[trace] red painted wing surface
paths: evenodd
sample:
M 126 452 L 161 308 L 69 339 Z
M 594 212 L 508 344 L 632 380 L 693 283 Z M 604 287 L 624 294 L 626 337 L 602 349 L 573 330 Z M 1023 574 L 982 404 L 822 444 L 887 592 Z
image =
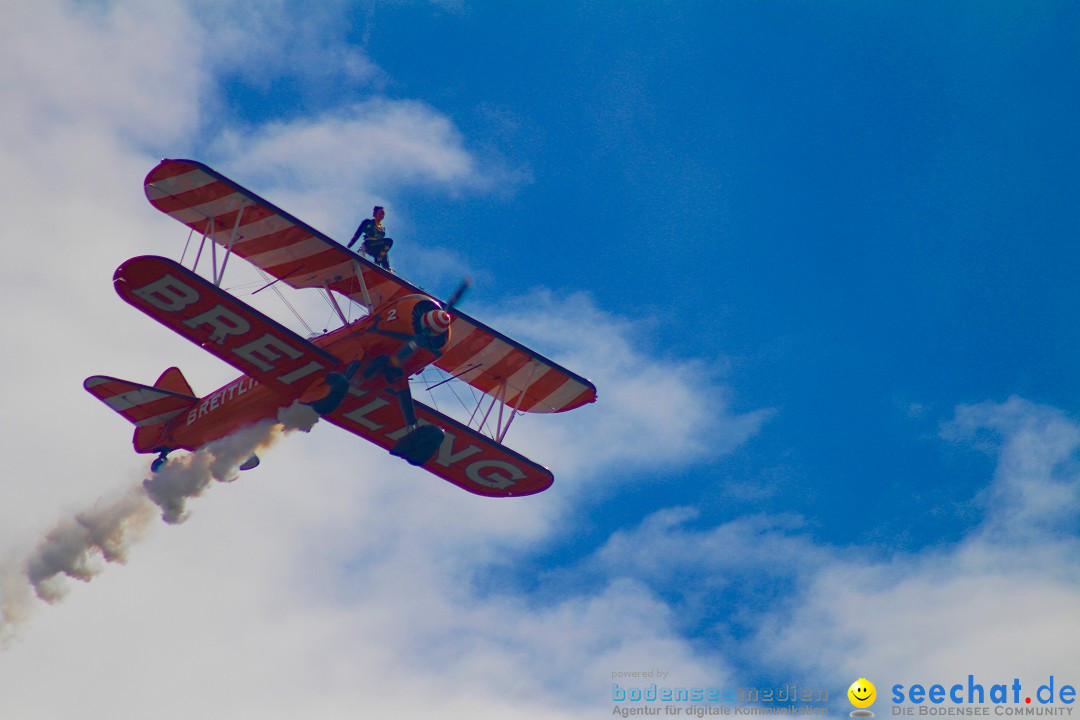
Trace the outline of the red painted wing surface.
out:
M 251 377 L 274 388 L 295 392 L 340 365 L 338 359 L 172 260 L 154 256 L 140 256 L 124 262 L 113 275 L 116 291 L 125 301 Z
M 439 452 L 422 467 L 432 473 L 474 494 L 492 497 L 524 496 L 541 492 L 552 485 L 553 477 L 550 471 L 506 447 L 417 401 L 414 406 L 420 423 L 438 425 L 446 431 Z M 405 435 L 405 422 L 399 404 L 392 395 L 368 393 L 353 391 L 336 411 L 323 418 L 388 450 Z

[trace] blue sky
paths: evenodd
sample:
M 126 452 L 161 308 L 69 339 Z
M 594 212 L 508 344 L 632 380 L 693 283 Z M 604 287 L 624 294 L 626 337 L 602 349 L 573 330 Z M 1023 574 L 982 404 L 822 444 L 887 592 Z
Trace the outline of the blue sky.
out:
M 355 13 L 344 40 L 359 43 L 386 74 L 386 95 L 421 99 L 453 119 L 470 149 L 530 178 L 506 193 L 433 197 L 428 188 L 401 188 L 412 236 L 452 248 L 491 276 L 478 295 L 540 284 L 564 292 L 586 289 L 604 309 L 654 320 L 640 345 L 660 357 L 701 357 L 729 377 L 736 408 L 777 408 L 769 427 L 739 454 L 704 471 L 715 478 L 785 479 L 786 508 L 821 522 L 824 538 L 917 547 L 950 538 L 975 519 L 956 507 L 943 522 L 909 526 L 913 507 L 960 505 L 973 488 L 954 475 L 985 472 L 985 462 L 926 441 L 959 403 L 1019 395 L 1070 409 L 1078 348 L 1069 318 L 1078 298 L 1072 278 L 1078 173 L 1068 162 L 1080 149 L 1073 129 L 1080 99 L 1068 90 L 1079 69 L 1071 43 L 1077 15 L 1065 5 L 942 3 L 732 3 L 557 4 L 538 13 L 513 4 L 444 8 L 407 2 Z M 235 114 L 252 120 L 321 111 L 369 95 L 370 86 L 360 83 L 352 96 L 297 82 L 284 92 L 296 107 L 241 80 Z M 697 505 L 716 493 L 699 481 L 670 492 Z M 862 527 L 842 522 L 859 511 L 880 520 Z
M 13 2 L 0 11 L 0 89 L 10 101 L 0 123 L 11 252 L 2 277 L 20 306 L 4 319 L 5 396 L 18 411 L 3 426 L 9 478 L 0 493 L 0 677 L 11 679 L 0 710 L 66 718 L 85 697 L 125 719 L 160 697 L 159 676 L 195 688 L 162 710 L 164 718 L 229 709 L 268 717 L 377 715 L 528 718 L 609 716 L 611 671 L 664 666 L 677 684 L 730 685 L 794 682 L 835 687 L 838 712 L 850 681 L 949 683 L 972 672 L 991 681 L 1080 681 L 1076 636 L 1080 426 L 1078 252 L 1080 11 L 1067 2 L 578 2 L 71 3 Z M 143 479 L 146 459 L 130 454 L 128 427 L 78 389 L 83 377 L 102 372 L 145 382 L 173 363 L 204 393 L 235 374 L 122 305 L 108 286 L 114 267 L 133 254 L 179 255 L 187 232 L 146 205 L 139 183 L 161 156 L 196 158 L 343 241 L 375 202 L 386 205 L 396 271 L 444 297 L 469 273 L 468 312 L 596 381 L 600 403 L 570 414 L 517 420 L 507 443 L 554 470 L 557 484 L 540 497 L 494 504 L 440 485 L 328 426 L 278 443 L 258 469 L 191 502 L 191 520 L 176 528 L 148 521 L 123 568 L 94 564 L 95 580 L 48 608 L 28 596 L 19 563 L 61 519 Z M 66 388 L 43 405 L 40 387 Z

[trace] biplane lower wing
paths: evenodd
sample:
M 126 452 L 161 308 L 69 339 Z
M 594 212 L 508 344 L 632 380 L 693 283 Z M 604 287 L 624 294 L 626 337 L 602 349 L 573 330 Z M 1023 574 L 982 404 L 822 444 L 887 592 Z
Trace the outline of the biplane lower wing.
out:
M 422 466 L 426 470 L 474 494 L 491 497 L 511 497 L 531 495 L 544 491 L 552 485 L 553 477 L 550 471 L 510 449 L 421 403 L 414 402 L 419 423 L 440 426 L 445 432 L 441 446 L 432 459 Z M 393 395 L 383 393 L 377 394 L 352 390 L 340 407 L 324 419 L 385 449 L 389 450 L 407 434 L 407 428 L 399 403 Z
M 319 381 L 327 372 L 340 366 L 338 359 L 172 260 L 155 256 L 140 256 L 124 262 L 114 274 L 115 289 L 124 300 L 151 317 L 259 382 L 281 389 L 298 390 Z

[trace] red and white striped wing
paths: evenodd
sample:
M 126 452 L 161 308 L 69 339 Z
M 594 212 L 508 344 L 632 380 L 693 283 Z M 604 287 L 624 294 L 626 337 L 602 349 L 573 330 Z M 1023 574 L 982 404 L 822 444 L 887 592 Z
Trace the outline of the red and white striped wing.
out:
M 164 159 L 146 177 L 143 184 L 147 198 L 154 207 L 226 248 L 283 282 L 294 288 L 312 288 L 329 287 L 363 305 L 376 309 L 395 298 L 418 290 L 344 247 L 329 237 L 201 163 L 195 161 Z M 362 272 L 368 295 L 365 299 L 356 273 Z
M 450 341 L 442 355 L 434 364 L 452 376 L 456 376 L 480 390 L 501 400 L 506 406 L 526 412 L 550 413 L 567 411 L 595 401 L 597 397 L 595 386 L 590 382 L 455 309 Z
M 508 497 L 532 495 L 544 491 L 553 484 L 553 477 L 550 471 L 509 448 L 420 402 L 415 402 L 415 410 L 420 423 L 438 426 L 446 432 L 438 451 L 422 468 L 474 494 L 490 497 Z M 396 398 L 386 393 L 374 395 L 354 391 L 347 395 L 339 408 L 325 417 L 327 421 L 370 441 L 389 451 L 407 432 L 405 419 Z
M 276 278 L 294 288 L 328 288 L 376 311 L 384 304 L 404 295 L 429 293 L 380 268 L 252 192 L 197 161 L 165 159 L 148 174 L 143 185 L 151 205 L 198 232 L 203 233 Z M 455 309 L 450 345 L 436 365 L 480 390 L 521 411 L 546 413 L 566 411 L 596 400 L 596 389 L 590 382 Z M 362 272 L 364 287 L 357 279 Z

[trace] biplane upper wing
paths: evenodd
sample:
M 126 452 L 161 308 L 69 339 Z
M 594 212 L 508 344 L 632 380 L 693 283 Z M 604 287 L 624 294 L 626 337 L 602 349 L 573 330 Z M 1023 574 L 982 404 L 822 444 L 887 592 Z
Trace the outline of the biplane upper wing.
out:
M 295 389 L 305 387 L 341 364 L 337 358 L 227 293 L 190 270 L 169 259 L 153 256 L 140 256 L 125 261 L 114 274 L 115 290 L 126 302 L 258 381 L 278 388 Z
M 472 493 L 490 497 L 512 497 L 536 494 L 550 487 L 554 481 L 550 471 L 510 449 L 421 403 L 414 402 L 419 423 L 437 425 L 446 432 L 438 453 L 422 467 L 430 472 Z M 406 423 L 397 398 L 387 393 L 376 394 L 352 389 L 338 409 L 322 418 L 388 450 L 407 433 Z
M 352 252 L 320 232 L 205 165 L 196 161 L 164 159 L 147 176 L 143 185 L 148 199 L 155 207 L 294 288 L 323 288 L 335 291 L 373 310 L 400 296 L 426 292 Z M 435 365 L 519 411 L 545 413 L 566 411 L 596 401 L 596 388 L 588 381 L 454 308 L 455 321 L 450 343 Z
M 376 309 L 397 297 L 420 291 L 389 272 L 384 270 L 266 200 L 203 164 L 192 160 L 164 159 L 144 179 L 144 192 L 153 206 L 293 288 L 330 288 L 371 309 Z

